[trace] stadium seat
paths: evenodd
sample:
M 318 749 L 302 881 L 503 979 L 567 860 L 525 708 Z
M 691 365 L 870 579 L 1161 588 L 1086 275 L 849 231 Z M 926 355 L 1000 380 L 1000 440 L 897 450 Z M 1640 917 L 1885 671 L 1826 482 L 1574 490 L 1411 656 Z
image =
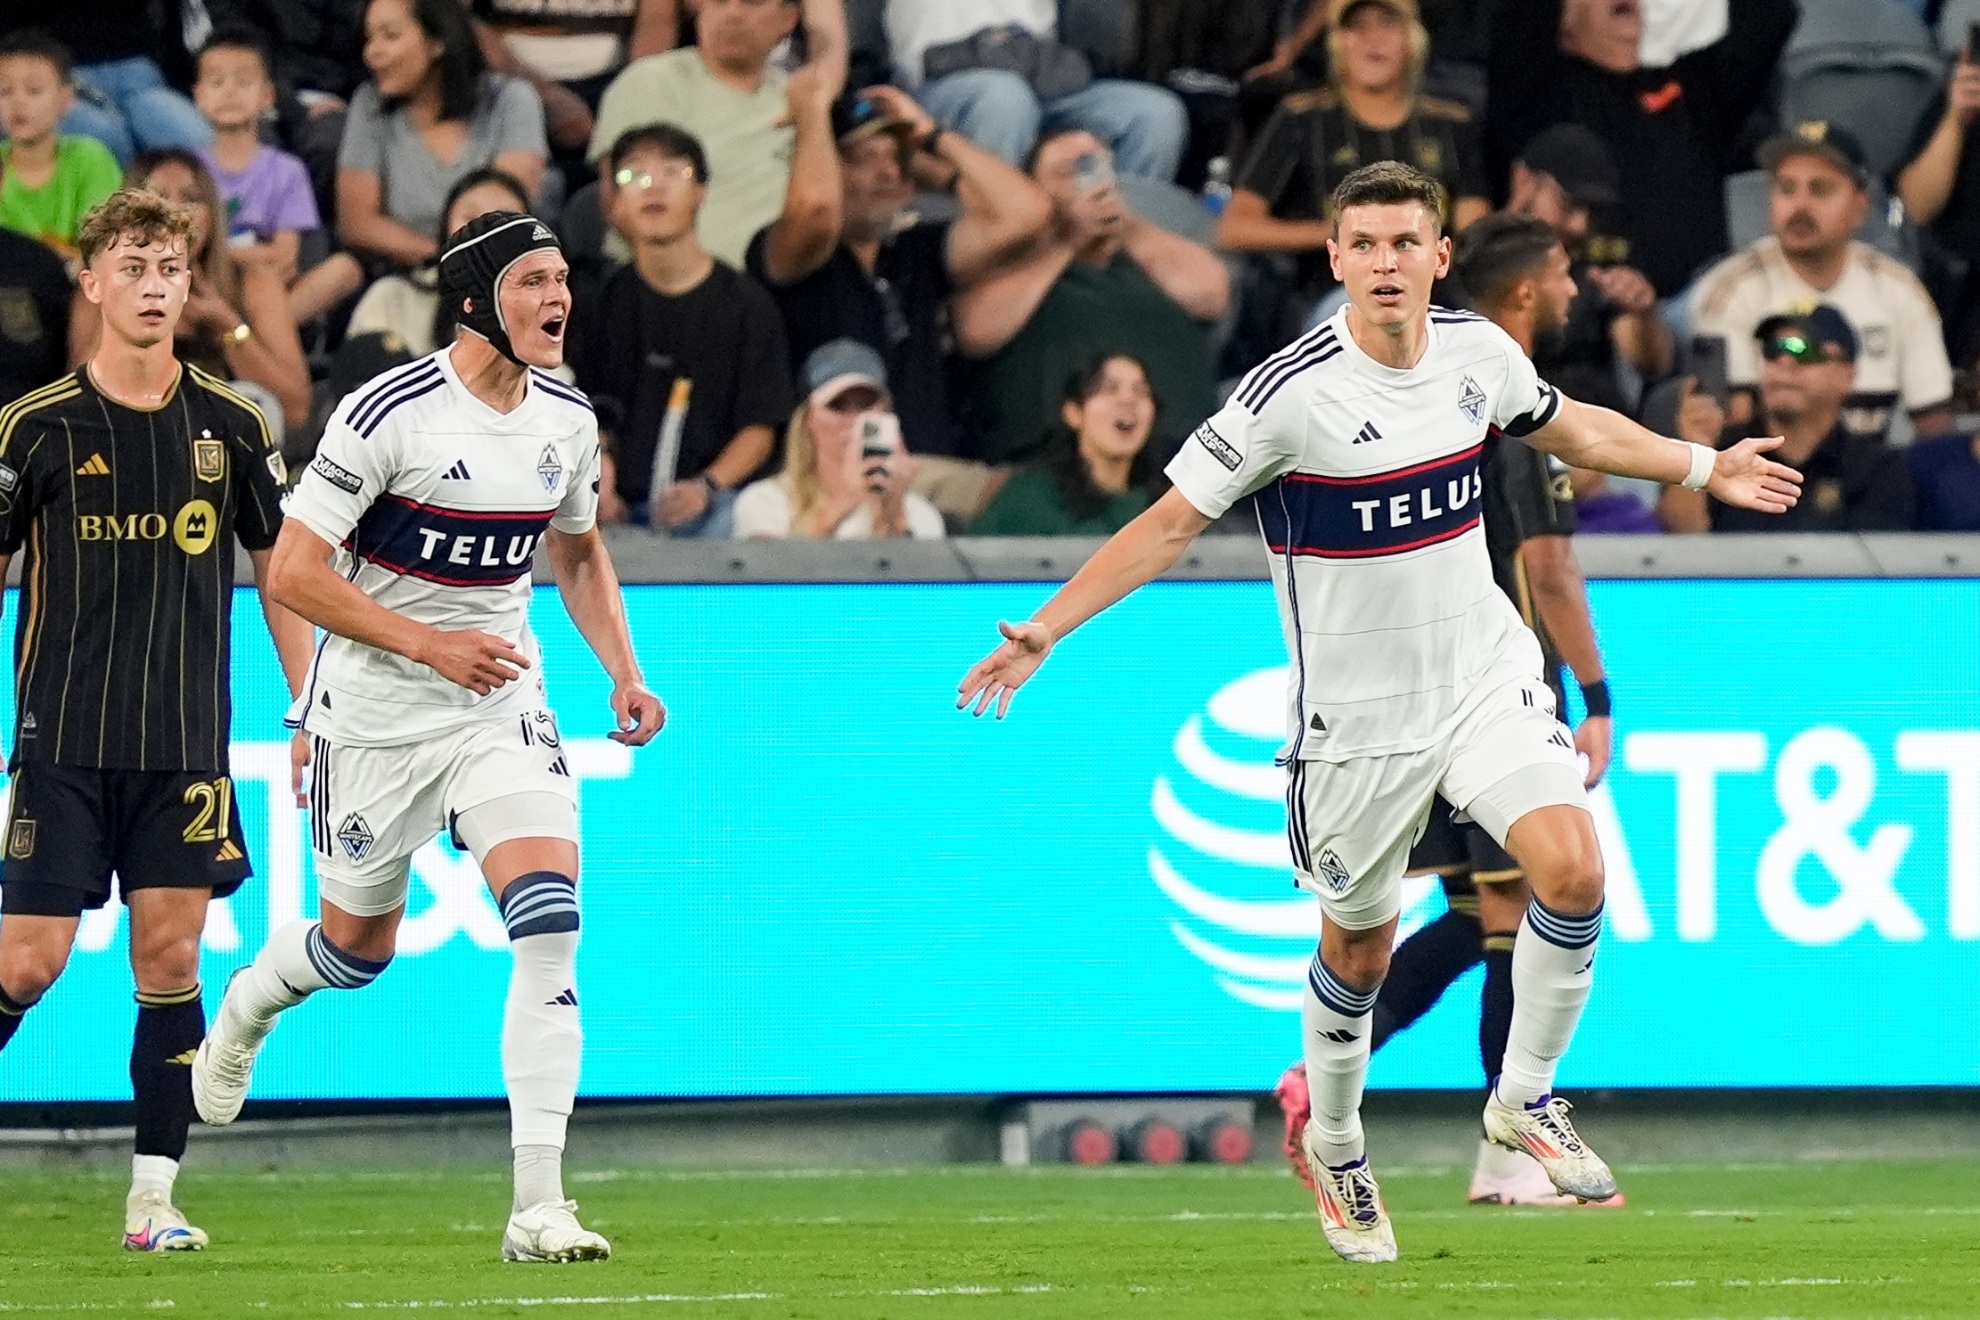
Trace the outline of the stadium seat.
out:
M 1918 118 L 1944 82 L 1944 63 L 1921 17 L 1901 0 L 1801 0 L 1801 18 L 1780 62 L 1782 123 L 1822 119 L 1844 125 L 1863 142 L 1874 174 L 1885 177 L 1901 164 Z
M 1971 23 L 1980 22 L 1980 0 L 1945 0 L 1938 19 L 1937 36 L 1939 49 L 1949 56 L 1955 56 L 1966 48 Z
M 1889 195 L 1881 179 L 1872 178 L 1868 186 L 1871 205 L 1857 236 L 1878 250 L 1902 262 L 1917 273 L 1923 267 L 1916 229 L 1905 216 L 1902 205 Z M 1770 234 L 1770 174 L 1760 169 L 1729 176 L 1724 183 L 1726 218 L 1730 249 L 1736 251 Z

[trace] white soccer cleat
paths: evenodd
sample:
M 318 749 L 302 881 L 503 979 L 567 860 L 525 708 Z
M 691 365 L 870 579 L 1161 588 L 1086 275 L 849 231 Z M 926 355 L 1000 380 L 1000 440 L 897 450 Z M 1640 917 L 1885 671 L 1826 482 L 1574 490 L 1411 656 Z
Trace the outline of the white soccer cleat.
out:
M 1392 1227 L 1365 1157 L 1340 1168 L 1328 1166 L 1313 1148 L 1310 1125 L 1301 1137 L 1306 1164 L 1312 1176 L 1321 1225 L 1327 1243 L 1342 1259 L 1357 1263 L 1395 1262 L 1398 1251 Z
M 1577 1207 L 1621 1208 L 1625 1202 L 1621 1193 L 1606 1200 L 1589 1202 L 1561 1193 L 1554 1185 L 1539 1162 L 1523 1151 L 1508 1150 L 1481 1139 L 1479 1155 L 1468 1191 L 1468 1201 L 1475 1205 L 1572 1208 Z
M 1484 1135 L 1495 1144 L 1533 1156 L 1560 1193 L 1588 1202 L 1604 1202 L 1618 1195 L 1617 1183 L 1609 1167 L 1580 1139 L 1569 1116 L 1571 1107 L 1565 1099 L 1547 1095 L 1533 1105 L 1521 1108 L 1504 1104 L 1494 1090 L 1489 1094 L 1483 1114 Z
M 501 1249 L 502 1260 L 535 1263 L 567 1263 L 579 1261 L 609 1259 L 612 1247 L 604 1237 L 581 1226 L 574 1215 L 578 1205 L 573 1201 L 545 1201 L 513 1212 L 509 1218 Z
M 237 1027 L 238 1015 L 230 1011 L 226 994 L 197 1051 L 190 1073 L 195 1107 L 200 1118 L 209 1125 L 223 1126 L 237 1119 L 247 1093 L 254 1061 L 266 1037 L 266 1030 L 253 1036 Z
M 162 1192 L 150 1191 L 131 1196 L 127 1201 L 123 1246 L 126 1251 L 164 1252 L 197 1251 L 209 1246 L 209 1236 L 202 1230 L 189 1224 L 185 1217 Z

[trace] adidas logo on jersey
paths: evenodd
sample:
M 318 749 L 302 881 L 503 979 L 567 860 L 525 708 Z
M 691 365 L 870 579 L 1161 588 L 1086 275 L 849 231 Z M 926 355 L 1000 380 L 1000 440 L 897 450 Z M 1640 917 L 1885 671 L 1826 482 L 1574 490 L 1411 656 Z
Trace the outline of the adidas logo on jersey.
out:
M 88 459 L 75 469 L 76 475 L 82 475 L 93 476 L 110 474 L 110 468 L 100 453 L 93 453 Z
M 1372 421 L 1364 423 L 1360 431 L 1354 438 L 1352 443 L 1357 444 L 1367 443 L 1384 438 Z
M 444 473 L 442 479 L 451 480 L 471 480 L 470 474 L 464 459 L 460 459 Z

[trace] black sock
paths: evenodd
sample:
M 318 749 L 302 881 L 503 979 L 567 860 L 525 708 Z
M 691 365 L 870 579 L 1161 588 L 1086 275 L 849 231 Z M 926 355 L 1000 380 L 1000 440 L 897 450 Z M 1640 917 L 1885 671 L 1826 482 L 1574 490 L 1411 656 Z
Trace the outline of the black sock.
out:
M 136 1105 L 136 1154 L 182 1159 L 193 1112 L 191 1063 L 206 1029 L 199 984 L 184 989 L 160 994 L 137 994 L 139 1008 L 133 1037 L 130 1071 Z
M 27 1010 L 32 1006 L 32 1002 L 25 1004 L 20 1003 L 7 994 L 4 987 L 0 987 L 0 1049 L 4 1049 L 18 1028 Z
M 1488 1083 L 1499 1075 L 1502 1068 L 1514 1010 L 1513 953 L 1515 938 L 1514 933 L 1492 933 L 1484 936 L 1485 979 L 1482 993 L 1479 1038 L 1482 1063 Z
M 1372 1048 L 1379 1049 L 1389 1037 L 1411 1025 L 1432 1008 L 1444 991 L 1478 961 L 1481 946 L 1477 916 L 1456 911 L 1449 911 L 1413 934 L 1395 950 L 1376 1004 L 1371 1024 Z

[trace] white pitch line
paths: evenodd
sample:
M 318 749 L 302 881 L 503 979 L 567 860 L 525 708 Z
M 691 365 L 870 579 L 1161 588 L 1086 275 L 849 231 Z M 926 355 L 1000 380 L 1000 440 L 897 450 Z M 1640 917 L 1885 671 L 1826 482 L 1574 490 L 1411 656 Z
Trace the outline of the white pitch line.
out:
M 435 1310 L 513 1307 L 668 1304 L 698 1304 L 756 1300 L 803 1301 L 811 1298 L 782 1293 L 741 1292 L 717 1294 L 645 1294 L 631 1295 L 479 1298 L 453 1300 L 355 1301 L 341 1303 L 342 1310 Z M 852 1299 L 872 1298 L 1025 1296 L 1053 1292 L 1052 1284 L 1011 1286 L 965 1285 L 871 1291 L 837 1291 L 814 1295 L 818 1298 Z

